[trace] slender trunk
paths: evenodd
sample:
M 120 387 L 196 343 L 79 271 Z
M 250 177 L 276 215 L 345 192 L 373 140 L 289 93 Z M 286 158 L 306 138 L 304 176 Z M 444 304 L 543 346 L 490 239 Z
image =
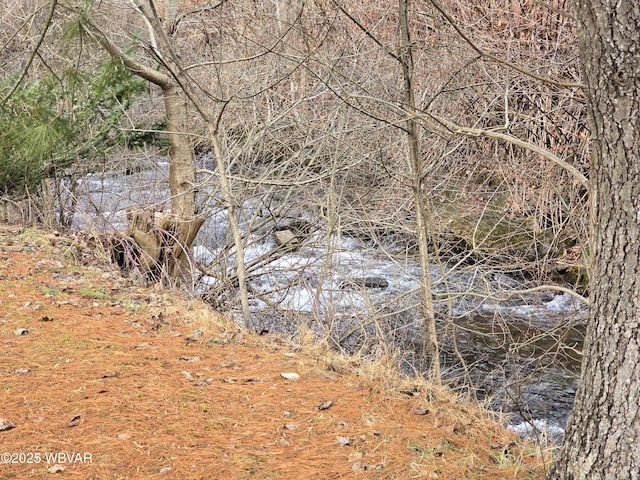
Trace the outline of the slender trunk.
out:
M 428 254 L 429 231 L 429 216 L 428 201 L 422 162 L 421 141 L 419 128 L 414 119 L 410 116 L 405 125 L 409 146 L 409 163 L 411 172 L 413 193 L 416 214 L 421 275 L 421 308 L 423 319 L 424 352 L 429 358 L 431 376 L 435 380 L 440 380 L 439 348 L 438 344 L 431 286 L 429 252 Z M 415 111 L 415 103 L 413 81 L 413 61 L 408 19 L 408 0 L 399 0 L 400 48 L 400 57 L 402 65 L 404 85 L 404 100 L 406 108 L 410 112 Z
M 592 304 L 585 343 L 581 385 L 577 393 L 573 411 L 565 436 L 565 443 L 547 479 L 596 480 L 640 479 L 640 336 L 640 223 L 638 219 L 640 207 L 640 62 L 637 49 L 640 44 L 640 4 L 636 2 L 613 2 L 601 0 L 578 0 L 576 4 L 582 65 L 589 104 L 588 116 L 593 139 L 591 177 L 593 184 L 593 244 L 595 248 L 591 298 Z
M 223 196 L 226 203 L 230 226 L 236 250 L 236 271 L 239 287 L 241 305 L 244 323 L 247 328 L 251 327 L 248 295 L 247 278 L 244 253 L 244 244 L 242 234 L 240 230 L 236 214 L 236 200 L 233 194 L 226 172 L 224 159 L 217 132 L 214 125 L 210 125 L 210 140 L 213 148 L 213 152 L 216 159 L 220 183 Z
M 304 7 L 304 1 L 294 0 L 276 0 L 276 9 L 278 21 L 278 33 L 285 38 L 285 53 L 289 58 L 294 59 L 302 56 L 302 52 L 309 51 L 304 41 L 303 26 L 301 22 L 301 14 Z M 306 70 L 299 64 L 294 64 L 289 62 L 285 64 L 291 71 L 289 78 L 290 102 L 295 105 L 302 102 L 306 94 Z M 307 105 L 303 103 L 301 106 L 292 110 L 297 121 L 304 124 L 308 119 L 308 114 Z

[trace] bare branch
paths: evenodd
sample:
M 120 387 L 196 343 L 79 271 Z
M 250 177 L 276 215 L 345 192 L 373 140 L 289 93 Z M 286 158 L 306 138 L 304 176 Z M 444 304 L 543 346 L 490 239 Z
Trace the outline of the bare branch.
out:
M 2 47 L 0 47 L 0 52 L 6 50 L 8 46 L 11 42 L 19 33 L 38 13 L 46 7 L 43 5 L 38 8 L 26 17 L 22 23 L 19 27 L 15 29 L 14 33 L 10 36 Z
M 444 16 L 447 21 L 470 46 L 475 51 L 481 56 L 508 67 L 522 74 L 541 82 L 564 88 L 584 88 L 585 84 L 579 83 L 558 81 L 550 78 L 541 76 L 491 53 L 486 52 L 476 45 L 470 37 L 464 33 L 462 29 L 458 26 L 456 22 L 448 13 L 444 7 L 439 4 L 437 0 L 431 0 L 431 2 L 438 11 Z
M 239 58 L 228 60 L 221 60 L 201 62 L 196 64 L 189 65 L 183 68 L 186 71 L 200 67 L 212 65 L 218 65 L 235 64 L 255 60 L 264 56 L 270 53 L 275 53 L 275 49 L 287 35 L 293 27 L 293 24 L 282 33 L 270 47 L 266 47 L 264 51 L 249 57 Z
M 131 0 L 131 3 L 134 9 L 138 12 L 146 26 L 149 36 L 149 40 L 152 48 L 157 51 L 158 49 L 157 41 L 153 27 L 149 19 L 147 14 L 144 13 L 144 5 L 139 5 L 135 0 Z
M 545 149 L 529 142 L 520 139 L 511 135 L 494 130 L 461 126 L 445 118 L 423 111 L 409 111 L 408 107 L 391 102 L 378 98 L 353 95 L 355 97 L 365 98 L 371 100 L 387 105 L 393 109 L 402 111 L 410 118 L 417 118 L 426 123 L 429 128 L 441 132 L 445 131 L 451 133 L 460 134 L 473 137 L 484 137 L 498 139 L 536 153 L 549 160 L 572 175 L 589 193 L 592 189 L 588 178 L 572 165 Z
M 389 55 L 397 61 L 402 63 L 402 60 L 399 55 L 398 55 L 393 52 L 387 47 L 377 38 L 357 19 L 352 15 L 339 3 L 335 0 L 332 0 L 332 3 L 364 33 L 368 37 L 378 45 L 385 53 Z
M 42 44 L 51 24 L 57 4 L 57 0 L 52 0 L 51 4 L 45 24 L 45 26 L 31 54 L 16 83 L 2 101 L 2 105 L 5 105 L 8 100 L 15 92 L 26 76 Z
M 220 7 L 225 4 L 229 0 L 222 0 L 215 5 L 207 5 L 189 10 L 178 15 L 176 19 L 175 18 L 175 23 L 173 27 L 173 32 L 177 31 L 178 26 L 183 19 L 191 15 L 199 13 L 208 11 L 212 11 Z
M 103 48 L 114 58 L 118 59 L 126 67 L 135 74 L 148 81 L 161 87 L 165 87 L 171 80 L 169 76 L 137 61 L 123 51 L 103 32 L 101 28 L 97 25 L 81 10 L 75 7 L 65 7 L 78 15 L 88 31 Z
M 556 285 L 540 285 L 535 287 L 524 289 L 509 291 L 505 293 L 505 295 L 498 298 L 489 296 L 488 298 L 495 299 L 501 301 L 506 301 L 516 296 L 544 291 L 556 291 L 568 294 L 569 295 L 585 305 L 590 305 L 589 299 L 568 288 Z
M 563 160 L 549 151 L 541 147 L 508 134 L 492 130 L 467 127 L 461 126 L 447 119 L 432 114 L 422 113 L 417 113 L 416 116 L 423 119 L 427 116 L 441 124 L 448 130 L 454 133 L 463 134 L 468 136 L 492 138 L 501 140 L 528 150 L 538 154 L 554 163 L 569 173 L 584 186 L 587 191 L 591 191 L 591 187 L 588 179 L 581 172 L 564 160 Z
M 556 7 L 548 3 L 541 0 L 534 0 L 534 2 L 551 11 L 565 17 L 575 21 L 575 16 L 570 13 L 566 11 Z

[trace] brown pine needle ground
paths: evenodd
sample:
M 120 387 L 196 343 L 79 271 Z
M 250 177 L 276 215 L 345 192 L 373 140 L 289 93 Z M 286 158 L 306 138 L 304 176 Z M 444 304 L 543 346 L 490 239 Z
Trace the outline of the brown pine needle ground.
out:
M 260 337 L 249 334 L 201 303 L 182 299 L 179 294 L 139 288 L 108 267 L 82 266 L 77 260 L 83 252 L 68 238 L 51 233 L 0 226 L 0 417 L 16 427 L 0 432 L 0 479 L 47 478 L 84 479 L 344 479 L 464 479 L 541 478 L 544 472 L 540 455 L 534 446 L 520 443 L 479 409 L 457 401 L 443 389 L 435 390 L 423 382 L 420 394 L 412 395 L 392 373 L 385 377 L 384 368 L 338 356 L 312 344 L 295 347 L 272 334 Z M 297 381 L 283 378 L 280 373 L 299 373 Z

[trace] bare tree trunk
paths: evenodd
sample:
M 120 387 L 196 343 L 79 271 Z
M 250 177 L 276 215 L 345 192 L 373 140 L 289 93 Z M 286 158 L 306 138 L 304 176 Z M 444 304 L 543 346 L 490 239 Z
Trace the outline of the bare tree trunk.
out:
M 424 352 L 429 357 L 431 377 L 435 380 L 440 380 L 439 348 L 437 338 L 430 274 L 430 264 L 428 248 L 429 236 L 428 200 L 425 189 L 425 181 L 422 162 L 421 141 L 419 127 L 413 118 L 409 118 L 406 122 L 405 128 L 409 145 L 409 160 L 416 217 L 421 273 L 421 309 L 423 318 Z M 404 84 L 404 101 L 409 112 L 413 112 L 415 108 L 415 103 L 413 81 L 413 61 L 409 30 L 408 15 L 408 0 L 399 0 L 400 43 L 400 59 L 402 64 Z
M 301 21 L 302 13 L 305 5 L 305 1 L 293 0 L 276 0 L 276 12 L 278 19 L 278 26 L 279 34 L 285 38 L 285 53 L 291 59 L 300 58 L 307 49 L 304 43 L 304 39 L 303 26 Z M 302 102 L 306 95 L 306 84 L 307 80 L 306 70 L 299 64 L 295 64 L 289 76 L 290 102 L 295 105 Z M 307 106 L 303 104 L 300 108 L 294 109 L 294 114 L 299 122 L 304 122 L 308 121 Z
M 581 383 L 566 433 L 564 446 L 547 479 L 587 480 L 640 479 L 640 223 L 638 219 L 640 208 L 640 61 L 638 53 L 640 42 L 640 4 L 636 2 L 612 2 L 601 0 L 578 0 L 576 3 L 582 64 L 589 102 L 589 118 L 593 141 L 591 180 L 593 184 L 593 243 L 595 247 L 594 266 L 592 276 L 592 305 L 585 344 Z
M 172 213 L 177 216 L 186 219 L 194 218 L 195 194 L 194 190 L 195 180 L 193 146 L 189 134 L 188 98 L 177 84 L 172 82 L 163 87 L 163 92 L 167 122 L 167 133 L 170 144 L 170 190 L 172 198 Z
M 196 217 L 188 220 L 163 212 L 135 211 L 131 210 L 127 212 L 128 226 L 127 235 L 133 239 L 140 249 L 137 265 L 149 279 L 161 280 L 167 277 L 189 281 L 191 272 L 188 255 L 188 251 L 205 219 L 201 217 Z
M 146 271 L 157 268 L 159 264 L 164 264 L 163 272 L 172 278 L 189 282 L 191 269 L 188 252 L 204 220 L 195 216 L 195 177 L 193 148 L 189 133 L 188 99 L 183 90 L 177 83 L 170 81 L 161 85 L 163 93 L 167 123 L 167 135 L 170 143 L 169 162 L 169 179 L 171 198 L 171 215 L 166 214 L 141 224 L 135 216 L 130 218 L 128 229 L 131 235 L 143 252 L 143 258 L 148 259 L 140 265 Z M 145 243 L 144 239 L 153 241 Z
M 236 249 L 236 272 L 238 280 L 238 285 L 243 318 L 244 323 L 247 328 L 251 327 L 249 303 L 246 265 L 245 267 L 244 242 L 240 229 L 236 212 L 236 199 L 232 191 L 231 186 L 226 171 L 225 163 L 216 127 L 213 122 L 209 122 L 209 133 L 214 155 L 216 159 L 220 183 L 223 197 L 227 205 L 227 211 L 229 220 L 229 224 Z
M 173 27 L 177 10 L 177 1 L 168 0 L 162 5 L 166 17 L 163 25 L 153 2 L 133 0 L 133 4 L 144 20 L 148 28 L 149 40 L 163 70 L 155 69 L 135 60 L 114 43 L 89 17 L 84 16 L 83 20 L 101 45 L 110 55 L 123 63 L 132 73 L 162 88 L 167 122 L 167 134 L 170 145 L 170 158 L 169 175 L 171 198 L 171 207 L 173 219 L 170 223 L 172 230 L 167 232 L 165 239 L 177 234 L 169 244 L 155 245 L 155 240 L 148 242 L 149 252 L 144 244 L 139 244 L 152 264 L 157 263 L 158 247 L 165 253 L 171 251 L 172 265 L 167 272 L 172 276 L 187 276 L 189 269 L 187 251 L 203 221 L 194 218 L 195 210 L 195 175 L 193 149 L 189 125 L 189 99 L 187 93 L 175 78 L 175 71 L 167 71 L 173 64 L 173 53 L 168 34 Z M 157 222 L 151 222 L 141 228 L 141 224 L 135 222 L 128 225 L 133 238 L 152 240 L 148 232 L 161 227 Z M 191 235 L 193 227 L 196 231 Z

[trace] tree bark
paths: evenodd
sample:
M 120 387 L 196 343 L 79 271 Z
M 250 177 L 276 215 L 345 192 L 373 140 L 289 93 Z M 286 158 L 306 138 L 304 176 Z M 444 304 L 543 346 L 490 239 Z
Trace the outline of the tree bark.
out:
M 158 86 L 162 89 L 167 121 L 167 133 L 170 144 L 170 187 L 172 198 L 172 213 L 188 220 L 193 219 L 195 207 L 195 194 L 194 190 L 195 180 L 193 149 L 190 137 L 189 120 L 189 99 L 183 88 L 174 78 L 172 72 L 160 71 L 135 60 L 120 48 L 88 17 L 83 15 L 86 27 L 94 33 L 98 42 L 112 57 L 117 59 L 134 74 Z M 137 4 L 140 13 L 146 20 L 150 28 L 149 34 L 153 45 L 159 45 L 161 57 L 169 59 L 163 62 L 165 67 L 173 62 L 170 60 L 172 51 L 166 41 L 158 42 L 154 39 L 158 34 L 164 39 L 168 38 L 163 34 L 162 27 L 149 2 L 141 2 Z M 180 71 L 176 66 L 175 71 Z
M 192 142 L 188 134 L 189 130 L 188 99 L 180 86 L 172 82 L 163 87 L 163 93 L 167 123 L 167 134 L 170 144 L 170 189 L 172 200 L 171 204 L 173 214 L 186 220 L 192 219 L 194 215 L 195 203 L 195 176 L 193 150 Z
M 244 323 L 247 328 L 251 328 L 251 324 L 249 304 L 247 276 L 245 261 L 245 247 L 236 212 L 236 199 L 233 193 L 227 174 L 221 145 L 219 139 L 217 130 L 214 124 L 210 122 L 209 129 L 209 135 L 214 155 L 217 163 L 219 178 L 223 196 L 227 205 L 227 210 L 229 221 L 229 226 L 231 230 L 236 250 L 236 272 L 238 280 L 241 306 L 242 310 Z
M 585 344 L 581 383 L 565 436 L 565 444 L 546 479 L 588 480 L 640 479 L 640 146 L 640 3 L 635 1 L 577 0 L 576 5 L 582 66 L 589 103 L 588 111 L 592 140 L 591 180 L 593 188 L 592 217 L 593 227 L 592 244 L 595 251 L 592 275 L 592 305 Z
M 129 56 L 104 33 L 89 17 L 81 14 L 87 28 L 93 33 L 100 44 L 112 57 L 117 59 L 134 74 L 162 88 L 167 124 L 167 134 L 170 145 L 169 160 L 169 180 L 170 184 L 172 220 L 167 225 L 171 227 L 166 233 L 165 237 L 169 238 L 177 232 L 178 237 L 168 242 L 162 241 L 156 233 L 149 233 L 151 228 L 157 229 L 159 225 L 153 222 L 143 228 L 134 221 L 129 223 L 129 230 L 136 233 L 133 237 L 145 253 L 146 257 L 141 266 L 145 271 L 156 267 L 160 257 L 167 257 L 170 250 L 172 259 L 168 274 L 178 277 L 182 276 L 186 277 L 189 270 L 188 257 L 186 253 L 202 223 L 202 219 L 195 218 L 195 176 L 193 147 L 190 135 L 189 99 L 186 91 L 175 78 L 176 73 L 181 71 L 175 64 L 171 42 L 168 35 L 174 27 L 177 8 L 177 0 L 168 0 L 163 4 L 163 10 L 166 17 L 166 25 L 162 23 L 154 3 L 146 0 L 134 1 L 133 3 L 148 27 L 149 41 L 163 69 L 159 70 L 146 65 Z M 192 237 L 191 232 L 195 227 L 195 232 Z
M 440 381 L 440 371 L 439 348 L 437 336 L 430 273 L 430 263 L 428 247 L 430 234 L 429 230 L 430 224 L 428 200 L 422 162 L 421 139 L 419 127 L 412 116 L 404 123 L 409 146 L 409 162 L 411 174 L 414 203 L 416 212 L 416 223 L 418 238 L 419 255 L 421 270 L 421 310 L 423 318 L 423 347 L 425 356 L 429 358 L 429 371 L 433 381 Z M 402 65 L 404 85 L 404 102 L 411 116 L 415 110 L 415 99 L 413 81 L 413 73 L 414 67 L 409 29 L 408 10 L 408 0 L 399 0 L 400 49 L 400 60 Z
M 188 255 L 188 251 L 205 219 L 201 217 L 196 217 L 188 220 L 163 212 L 137 211 L 127 210 L 128 228 L 127 235 L 133 239 L 139 250 L 136 265 L 150 280 L 161 281 L 168 277 L 185 281 L 190 281 L 191 270 Z

